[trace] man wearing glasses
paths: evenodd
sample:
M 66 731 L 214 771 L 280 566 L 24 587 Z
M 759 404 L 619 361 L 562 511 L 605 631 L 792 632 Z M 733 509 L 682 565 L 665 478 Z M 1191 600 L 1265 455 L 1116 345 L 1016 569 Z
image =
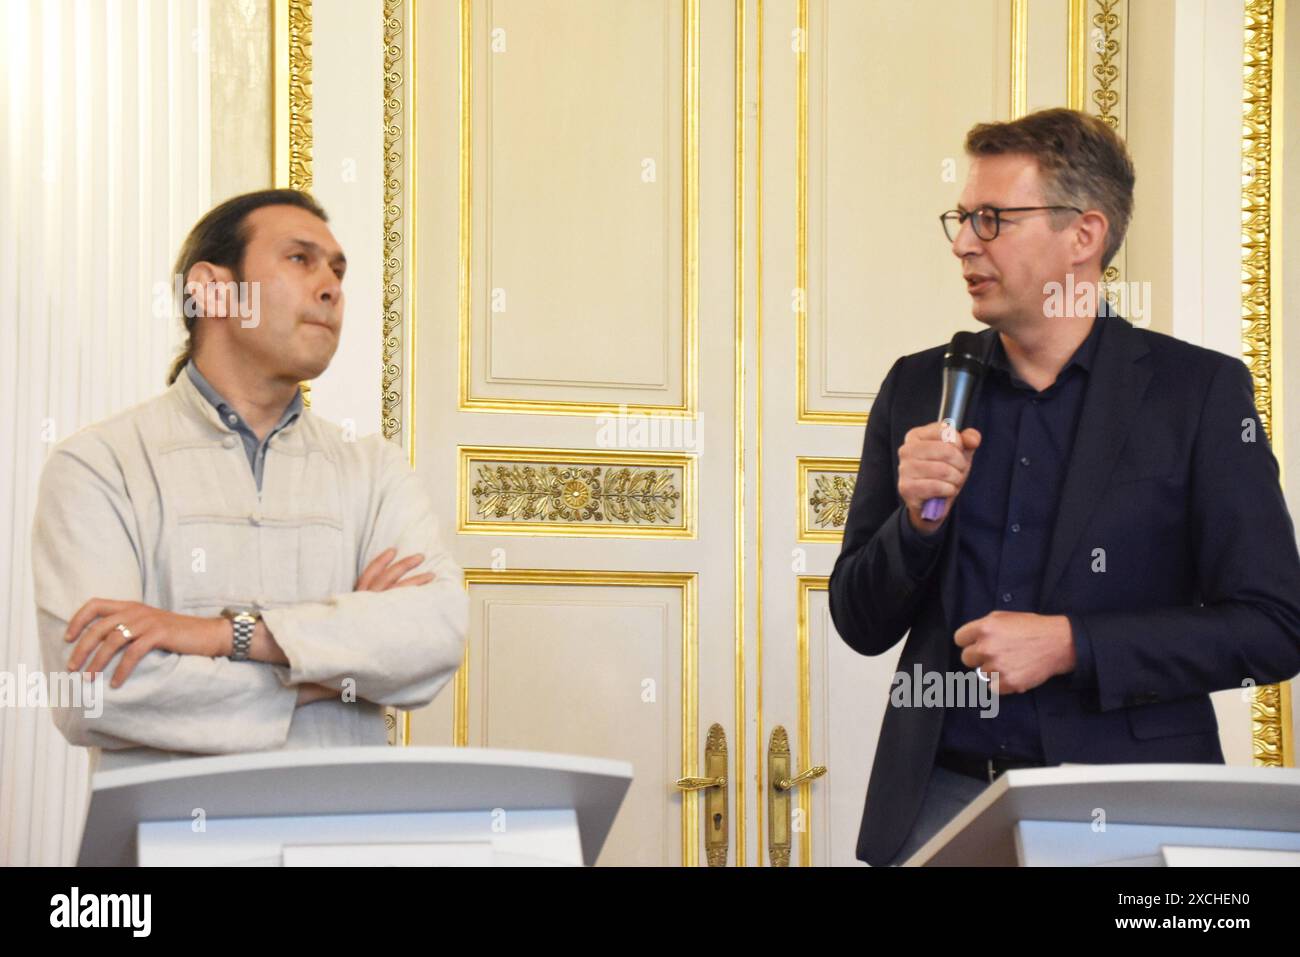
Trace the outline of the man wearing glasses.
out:
M 856 856 L 874 865 L 903 863 L 1005 769 L 1072 763 L 1224 762 L 1210 692 L 1285 681 L 1300 672 L 1300 559 L 1274 456 L 1255 410 L 1251 378 L 1242 360 L 1133 326 L 1110 310 L 1096 288 L 1124 238 L 1133 205 L 1134 169 L 1124 144 L 1104 122 L 1079 112 L 1052 108 L 1009 123 L 977 124 L 965 138 L 971 168 L 958 206 L 940 218 L 963 275 L 991 362 L 981 392 L 960 433 L 934 421 L 943 383 L 943 346 L 901 358 L 890 368 L 873 405 L 842 547 L 829 584 L 830 607 L 839 635 L 860 654 L 885 654 L 906 634 L 898 673 L 990 677 L 998 707 L 947 701 L 938 707 L 887 706 L 871 774 Z M 1053 288 L 1094 291 L 1061 311 Z M 934 497 L 947 503 L 937 519 L 922 518 L 922 505 Z

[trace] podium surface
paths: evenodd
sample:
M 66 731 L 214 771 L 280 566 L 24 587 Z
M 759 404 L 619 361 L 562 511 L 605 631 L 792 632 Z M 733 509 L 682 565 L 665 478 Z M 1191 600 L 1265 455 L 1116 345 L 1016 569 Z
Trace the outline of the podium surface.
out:
M 1229 848 L 1300 852 L 1300 769 L 1196 764 L 1077 765 L 1012 770 L 1003 774 L 905 862 L 905 866 L 1162 865 L 1172 857 L 1186 858 L 1186 851 L 1163 856 L 1162 847 Z
M 594 864 L 632 779 L 631 763 L 579 756 L 495 749 L 375 746 L 259 752 L 168 761 L 95 773 L 78 863 L 82 866 L 191 863 L 213 864 L 348 863 L 433 863 L 511 863 Z

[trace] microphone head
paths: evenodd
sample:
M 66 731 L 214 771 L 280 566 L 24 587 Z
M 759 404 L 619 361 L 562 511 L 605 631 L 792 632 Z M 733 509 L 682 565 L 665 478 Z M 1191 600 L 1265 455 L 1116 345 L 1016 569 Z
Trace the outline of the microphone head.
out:
M 990 337 L 987 343 L 980 339 L 980 334 L 964 330 L 955 333 L 945 354 L 944 361 L 944 369 L 964 369 L 982 377 L 987 369 L 988 351 L 992 341 Z

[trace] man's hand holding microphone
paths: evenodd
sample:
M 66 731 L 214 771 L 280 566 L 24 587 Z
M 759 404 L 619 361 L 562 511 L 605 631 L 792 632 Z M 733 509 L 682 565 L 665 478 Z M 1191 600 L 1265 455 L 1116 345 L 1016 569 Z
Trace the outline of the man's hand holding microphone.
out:
M 981 434 L 972 427 L 958 432 L 950 423 L 936 422 L 909 430 L 899 451 L 899 473 L 898 492 L 906 506 L 909 519 L 913 528 L 925 534 L 933 534 L 943 525 L 968 477 L 973 456 L 981 441 Z M 944 499 L 943 510 L 936 520 L 928 520 L 922 516 L 925 503 L 932 499 Z
M 898 490 L 912 527 L 923 534 L 934 534 L 944 525 L 965 483 L 982 437 L 975 428 L 959 429 L 987 370 L 989 339 L 982 344 L 976 333 L 957 332 L 945 356 L 943 393 L 937 422 L 909 429 L 899 450 Z M 1067 616 L 996 610 L 962 625 L 954 632 L 954 642 L 962 649 L 961 662 L 993 680 L 997 693 L 1015 693 L 1029 691 L 1056 675 L 1072 673 L 1077 664 L 1071 624 Z

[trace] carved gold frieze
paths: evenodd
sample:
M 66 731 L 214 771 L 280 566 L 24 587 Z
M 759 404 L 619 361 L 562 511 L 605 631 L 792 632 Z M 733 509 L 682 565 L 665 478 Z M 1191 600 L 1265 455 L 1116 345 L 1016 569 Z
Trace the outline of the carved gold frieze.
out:
M 646 453 L 579 450 L 478 447 L 460 449 L 460 531 L 469 533 L 643 537 L 694 537 L 694 457 L 684 453 Z

